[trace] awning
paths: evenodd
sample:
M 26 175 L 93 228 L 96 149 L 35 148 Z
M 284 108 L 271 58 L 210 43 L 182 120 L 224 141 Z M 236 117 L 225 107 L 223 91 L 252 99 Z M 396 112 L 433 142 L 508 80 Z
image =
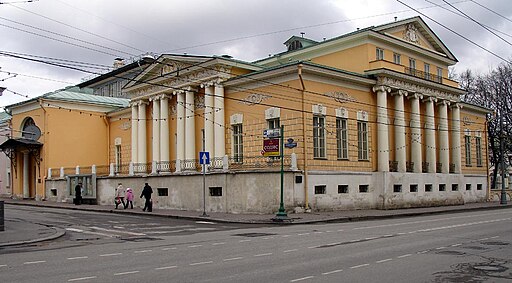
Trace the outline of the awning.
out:
M 35 140 L 23 138 L 12 139 L 12 138 L 6 141 L 0 145 L 0 151 L 14 150 L 19 149 L 33 149 L 41 147 L 43 144 Z

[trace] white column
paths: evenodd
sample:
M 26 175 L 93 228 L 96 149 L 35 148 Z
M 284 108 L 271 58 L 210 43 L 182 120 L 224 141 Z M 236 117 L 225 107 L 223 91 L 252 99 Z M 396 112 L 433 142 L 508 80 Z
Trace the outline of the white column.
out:
M 177 139 L 176 143 L 177 151 L 177 160 L 185 160 L 185 96 L 184 92 L 176 92 L 177 96 L 177 104 L 176 108 L 177 114 L 177 135 L 176 133 Z M 182 170 L 176 166 L 177 171 Z
M 29 184 L 29 152 L 23 152 L 23 198 L 28 198 L 30 197 Z
M 131 106 L 131 137 L 131 162 L 136 163 L 137 163 L 138 157 L 138 151 L 137 153 L 138 147 L 138 108 L 136 103 L 132 103 Z
M 146 144 L 146 138 L 147 134 L 146 127 L 146 102 L 141 101 L 138 106 L 138 114 L 139 112 L 138 121 L 138 158 L 137 163 L 141 163 L 143 164 L 147 163 Z
M 411 130 L 411 161 L 414 163 L 413 168 L 413 173 L 422 173 L 422 152 L 421 147 L 422 139 L 421 134 L 420 111 L 420 98 L 421 100 L 423 95 L 416 93 L 408 97 L 411 99 L 411 124 L 410 122 Z
M 425 99 L 426 106 L 425 129 L 426 151 L 426 162 L 428 162 L 428 173 L 436 173 L 436 164 L 437 160 L 436 155 L 435 129 L 434 104 L 438 100 L 433 97 L 429 97 Z
M 442 100 L 439 104 L 439 161 L 442 167 L 441 169 L 441 173 L 449 173 L 450 160 L 449 159 L 449 145 L 448 122 L 448 113 L 447 109 L 450 104 L 450 102 L 446 100 Z
M 205 97 L 204 102 L 205 100 L 204 120 L 205 142 L 205 151 L 210 152 L 210 156 L 213 157 L 215 156 L 214 147 L 214 116 L 215 110 L 214 105 L 213 86 L 205 86 Z
M 406 146 L 405 127 L 404 96 L 407 96 L 407 91 L 402 90 L 398 90 L 395 94 L 395 117 L 394 121 L 395 147 L 395 158 L 397 162 L 397 172 L 406 172 L 406 151 L 405 144 Z
M 452 146 L 453 150 L 451 151 L 452 157 L 452 161 L 455 165 L 455 170 L 454 170 L 457 174 L 461 173 L 461 150 L 462 152 L 461 143 L 461 138 L 460 131 L 461 133 L 460 124 L 460 108 L 463 107 L 459 104 L 452 105 L 452 130 L 451 134 L 452 138 Z
M 223 85 L 219 84 L 215 84 L 214 93 L 215 98 L 214 99 L 214 106 L 215 110 L 214 117 L 214 140 L 215 138 L 214 147 L 215 158 L 223 158 L 225 154 L 225 130 L 224 95 L 224 90 Z
M 195 108 L 194 99 L 194 92 L 190 89 L 186 91 L 186 92 L 185 125 L 185 160 L 191 160 L 198 159 L 195 148 L 195 115 L 194 106 Z
M 152 99 L 151 97 L 152 105 L 152 161 L 157 163 L 160 162 L 160 104 L 159 97 L 153 97 Z
M 169 140 L 169 112 L 168 97 L 162 94 L 160 104 L 160 137 L 161 140 L 160 145 L 160 158 L 161 162 L 168 162 L 170 158 L 169 153 L 169 147 L 170 149 Z
M 377 135 L 378 145 L 377 149 L 378 153 L 378 171 L 385 172 L 389 172 L 389 149 L 388 126 L 387 103 L 387 93 L 391 90 L 389 87 L 381 86 L 376 86 L 372 88 L 377 95 Z

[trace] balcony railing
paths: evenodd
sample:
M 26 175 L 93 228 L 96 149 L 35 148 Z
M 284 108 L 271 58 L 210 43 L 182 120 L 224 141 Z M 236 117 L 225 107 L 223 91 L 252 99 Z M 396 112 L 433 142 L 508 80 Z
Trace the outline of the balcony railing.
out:
M 411 68 L 407 67 L 403 67 L 405 68 L 405 73 L 413 76 L 435 82 L 442 83 L 442 77 L 429 73 L 428 73 Z

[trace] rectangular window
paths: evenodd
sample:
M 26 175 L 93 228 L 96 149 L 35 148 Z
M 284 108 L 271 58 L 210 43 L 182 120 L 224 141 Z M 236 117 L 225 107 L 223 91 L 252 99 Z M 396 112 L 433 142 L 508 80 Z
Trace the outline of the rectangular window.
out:
M 362 193 L 368 193 L 369 187 L 369 185 L 359 185 L 359 192 Z
M 433 185 L 431 184 L 425 184 L 425 192 L 432 192 L 433 189 Z
M 418 192 L 418 185 L 416 184 L 411 184 L 410 187 L 410 192 Z
M 446 191 L 446 184 L 439 184 L 439 191 Z
M 479 136 L 475 137 L 476 153 L 476 162 L 478 167 L 482 167 L 483 166 L 482 155 L 482 150 L 481 137 L 477 137 Z
M 393 59 L 394 63 L 400 65 L 401 63 L 401 55 L 397 53 L 394 53 L 393 55 Z
M 209 187 L 209 190 L 210 196 L 222 196 L 222 187 Z
M 338 193 L 341 194 L 347 194 L 349 191 L 349 186 L 347 185 L 338 185 Z
M 384 60 L 384 50 L 382 48 L 378 48 L 377 46 L 376 51 L 376 60 Z
M 368 160 L 368 135 L 367 122 L 363 121 L 358 121 L 357 123 L 358 135 L 358 159 L 361 160 Z
M 348 159 L 348 147 L 347 126 L 347 119 L 343 118 L 337 118 L 336 121 L 336 127 L 337 149 L 337 158 L 340 159 Z
M 316 115 L 313 118 L 313 144 L 314 158 L 324 158 L 326 157 L 326 153 L 325 126 L 325 117 Z
M 121 152 L 121 145 L 115 145 L 115 173 L 120 173 L 121 169 L 122 160 L 121 157 L 122 157 Z
M 268 124 L 268 129 L 276 129 L 280 128 L 280 120 L 279 118 L 275 118 L 273 119 L 269 119 L 267 120 Z
M 437 67 L 437 82 L 441 83 L 442 82 L 443 72 L 442 74 L 443 70 L 443 69 L 439 67 Z
M 398 193 L 402 192 L 402 185 L 400 184 L 394 184 L 393 187 L 393 191 L 394 193 Z
M 410 58 L 409 61 L 409 67 L 411 70 L 415 70 L 416 68 L 416 60 L 412 58 Z
M 458 191 L 458 184 L 452 184 L 452 191 Z
M 424 65 L 424 71 L 425 79 L 430 80 L 430 65 L 426 63 Z
M 326 194 L 326 185 L 318 185 L 316 186 L 315 187 L 315 194 Z
M 470 191 L 472 187 L 472 184 L 466 184 L 466 191 Z
M 168 196 L 168 188 L 157 188 L 157 195 L 160 196 Z
M 465 135 L 465 152 L 466 166 L 470 167 L 471 165 L 471 136 L 467 135 Z
M 481 184 L 477 184 L 477 190 L 482 190 L 483 189 L 483 185 Z
M 233 140 L 233 154 L 234 162 L 238 162 L 239 163 L 243 162 L 243 131 L 242 124 L 237 124 L 232 126 Z

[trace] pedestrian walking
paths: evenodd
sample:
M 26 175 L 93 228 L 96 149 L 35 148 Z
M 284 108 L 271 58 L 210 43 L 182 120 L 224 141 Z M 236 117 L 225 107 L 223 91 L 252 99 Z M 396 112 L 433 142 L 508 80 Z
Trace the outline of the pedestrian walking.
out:
M 82 201 L 82 184 L 80 181 L 75 187 L 75 193 L 74 204 L 76 205 L 80 205 Z
M 130 205 L 132 210 L 133 208 L 133 203 L 134 195 L 131 188 L 127 188 L 126 193 L 126 202 L 125 209 L 129 207 L 127 206 Z
M 124 209 L 126 206 L 124 200 L 126 193 L 126 191 L 123 186 L 122 183 L 119 183 L 117 188 L 116 189 L 115 199 L 116 209 L 118 208 L 118 205 L 122 203 Z
M 150 187 L 148 183 L 145 183 L 145 185 L 142 191 L 140 198 L 144 197 L 145 199 L 145 204 L 143 210 L 145 212 L 147 208 L 148 213 L 152 211 L 152 201 L 151 196 L 153 192 L 152 188 Z

